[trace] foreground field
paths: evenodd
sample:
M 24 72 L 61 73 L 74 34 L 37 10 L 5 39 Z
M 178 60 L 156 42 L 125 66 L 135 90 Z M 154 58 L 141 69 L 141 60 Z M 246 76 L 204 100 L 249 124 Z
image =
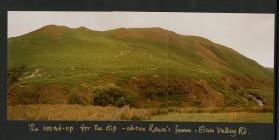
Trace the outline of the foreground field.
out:
M 235 112 L 233 113 L 171 113 L 164 115 L 160 115 L 154 116 L 150 119 L 156 121 L 181 121 L 200 122 L 244 122 L 251 123 L 255 122 L 260 123 L 272 123 L 273 114 L 271 113 L 260 113 L 240 112 Z
M 187 109 L 183 111 L 179 111 L 174 109 L 133 109 L 126 106 L 121 108 L 113 107 L 88 106 L 76 105 L 20 105 L 16 106 L 8 106 L 8 119 L 11 120 L 107 120 L 111 121 L 130 120 L 167 121 L 174 121 L 197 122 L 247 122 L 268 123 L 272 123 L 273 117 L 272 113 L 268 113 L 260 112 L 256 113 L 246 112 L 214 113 L 214 111 L 210 112 L 202 112 L 198 113 L 193 109 Z

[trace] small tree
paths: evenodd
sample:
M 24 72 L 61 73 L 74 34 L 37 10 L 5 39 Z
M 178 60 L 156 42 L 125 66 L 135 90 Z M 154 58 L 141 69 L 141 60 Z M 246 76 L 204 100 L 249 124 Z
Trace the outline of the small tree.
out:
M 132 93 L 119 87 L 114 84 L 108 84 L 100 86 L 99 86 L 94 89 L 93 91 L 93 95 L 92 104 L 97 105 L 105 106 L 112 105 L 116 106 L 121 107 L 125 105 L 135 106 L 136 105 L 135 94 Z

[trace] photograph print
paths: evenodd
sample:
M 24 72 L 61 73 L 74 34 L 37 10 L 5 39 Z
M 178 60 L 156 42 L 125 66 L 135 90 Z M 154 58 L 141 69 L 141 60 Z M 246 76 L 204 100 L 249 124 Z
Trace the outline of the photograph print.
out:
M 8 11 L 8 29 L 7 64 L 8 102 L 7 113 L 8 120 L 38 120 L 127 121 L 225 122 L 273 123 L 274 77 L 274 26 L 275 14 L 215 13 L 159 12 L 57 12 L 35 11 Z

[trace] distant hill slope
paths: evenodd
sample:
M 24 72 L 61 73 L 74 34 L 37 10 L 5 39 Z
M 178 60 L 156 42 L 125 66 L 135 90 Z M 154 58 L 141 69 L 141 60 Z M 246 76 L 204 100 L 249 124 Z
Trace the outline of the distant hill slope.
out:
M 175 33 L 161 28 L 122 28 L 105 31 L 94 31 L 85 27 L 75 28 L 70 28 L 63 26 L 49 25 L 24 35 L 17 37 L 9 38 L 8 43 L 8 69 L 24 64 L 30 72 L 40 68 L 40 76 L 26 80 L 25 83 L 36 83 L 43 82 L 58 83 L 62 81 L 65 83 L 77 83 L 81 81 L 87 81 L 93 85 L 97 85 L 103 82 L 99 81 L 115 81 L 121 85 L 127 85 L 130 89 L 132 84 L 140 85 L 136 80 L 150 81 L 150 77 L 166 77 L 171 81 L 177 77 L 180 82 L 184 80 L 205 81 L 200 84 L 208 90 L 217 91 L 211 96 L 220 96 L 225 99 L 223 105 L 229 105 L 246 104 L 246 94 L 252 94 L 259 97 L 272 104 L 272 90 L 265 90 L 273 87 L 273 72 L 265 68 L 257 63 L 234 50 L 201 37 L 181 35 Z M 182 84 L 186 85 L 187 81 Z
M 267 67 L 267 69 L 273 72 L 274 72 L 274 68 Z

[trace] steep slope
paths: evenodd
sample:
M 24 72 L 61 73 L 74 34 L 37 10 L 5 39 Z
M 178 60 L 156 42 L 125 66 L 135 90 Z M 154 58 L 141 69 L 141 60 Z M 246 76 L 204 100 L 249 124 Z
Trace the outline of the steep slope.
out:
M 164 100 L 171 100 L 170 104 L 187 105 L 206 106 L 218 106 L 253 105 L 249 100 L 250 95 L 256 96 L 260 99 L 265 101 L 267 105 L 272 106 L 272 101 L 273 73 L 255 62 L 232 49 L 223 46 L 201 37 L 181 35 L 175 33 L 161 28 L 121 28 L 102 32 L 98 31 L 94 31 L 84 27 L 74 29 L 63 26 L 49 25 L 27 34 L 17 37 L 8 39 L 8 66 L 10 70 L 21 65 L 27 65 L 23 78 L 36 70 L 40 72 L 39 76 L 20 81 L 25 84 L 36 83 L 60 83 L 74 85 L 82 81 L 86 81 L 91 85 L 98 85 L 112 82 L 141 94 L 146 97 L 146 101 L 150 101 L 150 94 L 152 89 L 158 88 L 150 104 L 155 104 Z M 165 89 L 166 93 L 158 89 Z

